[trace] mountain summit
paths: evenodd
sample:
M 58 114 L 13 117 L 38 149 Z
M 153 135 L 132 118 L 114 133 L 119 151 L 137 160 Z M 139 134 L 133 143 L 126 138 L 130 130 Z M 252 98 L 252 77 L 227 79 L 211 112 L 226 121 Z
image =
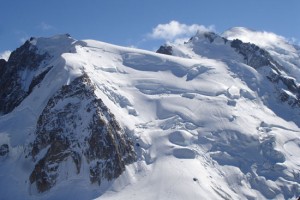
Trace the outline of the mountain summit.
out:
M 272 40 L 264 33 L 241 28 L 233 28 L 220 35 L 210 32 L 199 32 L 182 46 L 169 44 L 159 47 L 158 53 L 113 45 L 93 40 L 78 41 L 67 35 L 59 35 L 48 38 L 31 38 L 12 53 L 8 61 L 0 60 L 0 195 L 5 199 L 93 199 L 98 198 L 102 200 L 119 199 L 290 199 L 300 197 L 300 123 L 299 119 L 300 103 L 300 77 L 299 48 L 288 43 L 282 37 L 274 35 Z

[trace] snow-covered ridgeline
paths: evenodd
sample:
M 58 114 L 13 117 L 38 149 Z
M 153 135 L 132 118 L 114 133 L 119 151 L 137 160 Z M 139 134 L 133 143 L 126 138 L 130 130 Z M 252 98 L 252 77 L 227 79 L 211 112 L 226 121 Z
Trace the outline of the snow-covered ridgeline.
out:
M 281 86 L 289 93 L 288 87 L 280 82 L 275 84 L 266 77 L 274 69 L 267 66 L 256 68 L 249 66 L 242 55 L 232 46 L 230 41 L 215 34 L 199 34 L 185 45 L 172 46 L 173 56 L 163 55 L 147 51 L 117 46 L 92 40 L 76 41 L 67 36 L 56 36 L 52 38 L 39 38 L 31 40 L 31 45 L 37 46 L 39 56 L 47 52 L 50 56 L 45 64 L 40 64 L 37 71 L 43 69 L 47 66 L 52 67 L 42 79 L 13 111 L 0 117 L 0 145 L 8 144 L 10 151 L 1 157 L 0 174 L 0 193 L 6 198 L 36 198 L 55 199 L 59 198 L 104 199 L 243 199 L 281 199 L 294 198 L 300 195 L 299 146 L 299 122 L 292 116 L 298 116 L 299 110 L 280 101 L 277 91 Z M 90 183 L 88 163 L 82 156 L 81 172 L 76 176 L 76 163 L 73 156 L 61 156 L 64 164 L 54 170 L 58 177 L 50 190 L 42 194 L 38 194 L 34 191 L 29 177 L 39 160 L 33 162 L 31 157 L 24 157 L 32 150 L 30 144 L 34 144 L 38 134 L 45 134 L 38 126 L 44 123 L 51 130 L 51 120 L 38 123 L 38 119 L 42 119 L 46 107 L 53 108 L 50 113 L 63 111 L 64 117 L 58 119 L 67 120 L 68 128 L 57 135 L 67 134 L 68 139 L 76 138 L 79 144 L 84 144 L 83 137 L 92 134 L 85 127 L 90 116 L 86 106 L 91 99 L 87 98 L 85 89 L 81 89 L 84 98 L 79 99 L 66 96 L 52 105 L 49 100 L 59 96 L 62 87 L 68 87 L 71 93 L 75 92 L 72 83 L 84 74 L 88 77 L 93 88 L 93 98 L 100 99 L 113 115 L 123 131 L 120 135 L 126 134 L 133 143 L 137 157 L 135 162 L 126 166 L 125 172 L 115 180 L 103 181 L 100 187 Z M 53 146 L 44 145 L 39 155 L 41 159 L 52 151 L 57 143 L 51 141 Z M 65 111 L 73 106 L 80 117 L 85 120 L 82 126 L 79 120 Z M 272 59 L 282 65 L 282 61 L 270 52 Z M 291 75 L 283 69 L 279 69 L 287 75 Z M 68 151 L 63 155 L 75 155 Z M 68 173 L 69 169 L 74 169 L 74 173 Z

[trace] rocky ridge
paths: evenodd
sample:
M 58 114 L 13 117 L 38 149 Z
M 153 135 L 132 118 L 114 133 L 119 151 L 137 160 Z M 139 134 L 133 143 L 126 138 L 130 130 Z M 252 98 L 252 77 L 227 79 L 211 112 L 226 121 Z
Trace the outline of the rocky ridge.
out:
M 0 113 L 6 114 L 10 112 L 24 100 L 31 92 L 34 87 L 41 82 L 43 78 L 50 69 L 46 69 L 41 73 L 37 70 L 45 67 L 40 65 L 46 62 L 50 57 L 50 55 L 46 53 L 42 54 L 39 54 L 37 48 L 33 45 L 28 40 L 20 47 L 11 53 L 8 61 L 2 60 L 0 64 Z
M 73 81 L 68 85 L 63 86 L 48 102 L 38 120 L 34 142 L 30 145 L 31 149 L 29 155 L 36 164 L 29 178 L 31 184 L 35 184 L 39 192 L 44 192 L 54 186 L 58 180 L 62 180 L 75 175 L 81 173 L 83 162 L 87 162 L 89 166 L 89 175 L 91 183 L 97 183 L 100 185 L 103 180 L 109 181 L 118 177 L 125 169 L 125 165 L 134 162 L 136 158 L 132 142 L 119 125 L 114 116 L 104 104 L 101 99 L 97 98 L 94 93 L 95 89 L 88 76 L 85 74 Z M 75 170 L 64 171 L 64 173 L 59 172 L 69 158 L 71 160 Z
M 41 193 L 49 190 L 58 183 L 81 174 L 86 174 L 91 183 L 96 183 L 100 185 L 104 181 L 110 181 L 118 177 L 125 169 L 125 165 L 135 162 L 136 156 L 131 139 L 122 129 L 114 116 L 101 100 L 95 94 L 95 87 L 86 73 L 84 73 L 66 85 L 63 85 L 48 101 L 42 112 L 38 117 L 33 140 L 26 149 L 26 159 L 30 159 L 34 163 L 34 167 L 28 177 L 32 190 L 36 190 Z M 46 49 L 60 48 L 59 46 L 51 46 L 47 39 L 41 39 L 46 45 L 45 49 L 39 49 L 36 38 L 31 38 L 19 48 L 12 52 L 8 61 L 0 59 L 0 113 L 7 114 L 13 111 L 26 97 L 30 95 L 37 85 L 41 83 L 48 73 L 54 66 L 50 64 L 52 58 L 60 55 L 52 55 Z M 55 36 L 52 40 L 66 40 L 66 49 L 72 48 L 70 42 L 75 41 L 68 35 Z M 6 143 L 0 145 L 0 157 L 4 158 L 10 153 L 10 145 Z M 83 169 L 83 165 L 89 165 L 88 169 Z M 67 164 L 70 168 L 66 168 Z

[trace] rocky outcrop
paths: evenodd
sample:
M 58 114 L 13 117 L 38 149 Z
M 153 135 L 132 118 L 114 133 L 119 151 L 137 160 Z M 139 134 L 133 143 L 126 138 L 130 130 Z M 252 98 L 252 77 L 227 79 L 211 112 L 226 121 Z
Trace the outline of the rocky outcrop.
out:
M 37 53 L 37 48 L 28 41 L 26 41 L 22 46 L 11 53 L 9 60 L 5 64 L 2 60 L 0 63 L 0 112 L 5 114 L 11 111 L 22 102 L 22 101 L 29 93 L 28 89 L 24 83 L 24 80 L 28 81 L 28 77 L 23 77 L 27 74 L 33 74 L 37 70 L 43 60 L 44 61 L 49 56 L 46 54 L 41 54 L 43 55 Z
M 204 35 L 204 37 L 208 39 L 210 42 L 211 44 L 217 37 L 221 37 L 216 34 L 212 32 L 206 32 L 202 34 Z
M 282 102 L 286 102 L 289 105 L 293 107 L 298 106 L 296 107 L 300 107 L 300 86 L 297 84 L 295 79 L 291 77 L 282 75 L 274 71 L 271 71 L 267 77 L 270 81 L 277 85 L 281 85 L 286 87 L 282 88 L 277 88 L 279 92 L 279 98 Z
M 51 67 L 46 68 L 43 72 L 42 72 L 34 77 L 33 78 L 30 85 L 27 93 L 30 94 L 34 88 L 36 86 L 41 83 L 44 78 L 48 72 L 53 68 Z
M 0 147 L 0 156 L 6 156 L 9 152 L 9 148 L 8 144 L 2 144 Z
M 300 87 L 296 82 L 294 78 L 284 75 L 283 68 L 280 64 L 277 63 L 267 51 L 259 47 L 254 44 L 248 43 L 244 43 L 240 40 L 236 39 L 231 42 L 231 46 L 240 54 L 244 57 L 244 60 L 246 64 L 258 70 L 262 67 L 269 67 L 269 72 L 265 77 L 275 84 L 275 87 L 278 92 L 279 99 L 283 102 L 287 102 L 292 107 L 296 106 L 300 107 Z
M 173 53 L 172 46 L 164 45 L 163 46 L 159 46 L 161 47 L 155 52 L 157 53 L 169 55 L 172 55 Z
M 246 64 L 256 69 L 260 67 L 267 66 L 271 66 L 274 70 L 279 71 L 280 67 L 280 66 L 271 56 L 266 50 L 262 49 L 254 44 L 249 43 L 245 43 L 238 39 L 236 39 L 231 42 L 231 47 L 232 47 L 240 54 L 244 57 L 244 60 Z
M 36 163 L 29 179 L 31 184 L 35 184 L 39 192 L 43 192 L 50 189 L 60 180 L 66 179 L 80 173 L 82 169 L 82 163 L 85 162 L 89 167 L 89 178 L 91 182 L 101 184 L 102 180 L 111 180 L 118 177 L 125 169 L 125 165 L 134 162 L 136 158 L 134 150 L 133 144 L 129 138 L 123 131 L 114 116 L 99 98 L 94 94 L 95 89 L 88 76 L 86 74 L 77 78 L 68 85 L 63 86 L 49 101 L 38 120 L 36 131 L 36 138 L 31 145 L 31 150 L 29 155 Z M 67 172 L 68 176 L 66 178 L 63 168 L 65 162 L 73 162 L 73 172 L 69 168 Z

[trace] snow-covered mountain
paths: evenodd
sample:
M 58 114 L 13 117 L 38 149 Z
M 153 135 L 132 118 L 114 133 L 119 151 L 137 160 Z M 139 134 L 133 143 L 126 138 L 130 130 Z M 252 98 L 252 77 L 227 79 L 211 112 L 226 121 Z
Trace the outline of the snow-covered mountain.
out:
M 208 32 L 199 32 L 183 45 L 164 45 L 156 53 L 137 49 L 122 47 L 92 40 L 76 41 L 68 35 L 60 35 L 49 38 L 32 38 L 11 54 L 8 61 L 0 60 L 0 167 L 0 194 L 3 199 L 141 199 L 290 199 L 300 197 L 300 136 L 299 105 L 300 58 L 299 48 L 288 43 L 282 37 L 254 31 L 243 28 L 233 28 L 220 35 Z

